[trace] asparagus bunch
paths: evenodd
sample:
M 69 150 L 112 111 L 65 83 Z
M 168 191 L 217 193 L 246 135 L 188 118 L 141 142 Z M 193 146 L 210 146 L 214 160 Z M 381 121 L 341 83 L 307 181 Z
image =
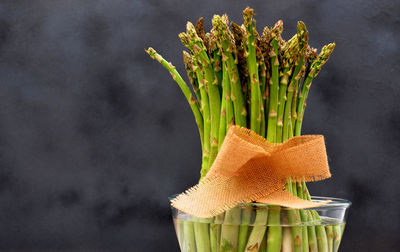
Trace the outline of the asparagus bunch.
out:
M 304 23 L 299 21 L 297 25 L 297 33 L 286 42 L 282 37 L 283 23 L 280 19 L 272 28 L 264 27 L 261 37 L 257 31 L 253 10 L 247 7 L 243 12 L 244 24 L 240 25 L 233 23 L 229 24 L 227 15 L 213 15 L 211 32 L 205 33 L 202 17 L 194 24 L 187 22 L 186 31 L 179 34 L 179 38 L 188 51 L 183 51 L 183 59 L 192 91 L 172 64 L 168 62 L 152 48 L 145 50 L 152 58 L 160 62 L 170 73 L 172 77 L 178 84 L 188 101 L 194 115 L 199 131 L 202 148 L 202 164 L 200 180 L 206 175 L 214 160 L 230 126 L 237 125 L 249 128 L 271 142 L 280 143 L 300 134 L 308 95 L 312 82 L 317 76 L 334 49 L 335 42 L 324 46 L 318 54 L 316 49 L 310 47 L 308 41 L 308 32 Z M 217 226 L 205 224 L 183 227 L 188 230 L 191 251 L 217 251 L 280 251 L 290 247 L 292 251 L 332 251 L 334 244 L 333 237 L 336 231 L 328 228 L 298 226 L 282 230 L 281 223 L 281 215 L 279 206 L 271 206 L 269 210 L 258 210 L 254 222 L 264 224 L 250 228 L 245 224 L 250 222 L 251 218 L 249 210 L 232 210 L 217 218 L 224 218 L 226 223 L 239 221 L 243 224 L 239 227 L 234 225 Z M 288 213 L 286 224 L 298 224 L 302 222 L 319 221 L 319 215 L 310 210 L 293 210 Z M 304 181 L 289 181 L 287 185 L 288 191 L 301 198 L 310 200 L 310 196 Z

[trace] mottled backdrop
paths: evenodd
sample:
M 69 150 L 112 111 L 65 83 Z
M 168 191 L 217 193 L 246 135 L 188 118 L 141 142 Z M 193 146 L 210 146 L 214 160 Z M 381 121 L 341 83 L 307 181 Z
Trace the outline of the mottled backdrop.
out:
M 152 45 L 183 72 L 180 43 L 177 34 L 185 29 L 186 20 L 195 21 L 202 15 L 209 30 L 213 13 L 226 13 L 236 22 L 242 22 L 241 12 L 247 4 L 256 9 L 258 29 L 282 18 L 285 25 L 284 37 L 288 39 L 295 32 L 297 20 L 303 20 L 308 26 L 312 46 L 320 48 L 324 44 L 336 40 L 337 47 L 329 62 L 313 84 L 305 117 L 304 132 L 325 134 L 333 178 L 310 186 L 312 194 L 349 198 L 353 203 L 341 251 L 400 251 L 400 165 L 400 49 L 400 2 L 396 0 L 356 1 L 288 1 L 227 1 L 87 0 L 0 0 L 0 251 L 52 251 L 58 250 L 78 251 L 179 251 L 170 216 L 168 196 L 182 191 L 197 182 L 201 159 L 200 144 L 191 112 L 179 89 L 164 69 L 145 54 L 144 49 Z

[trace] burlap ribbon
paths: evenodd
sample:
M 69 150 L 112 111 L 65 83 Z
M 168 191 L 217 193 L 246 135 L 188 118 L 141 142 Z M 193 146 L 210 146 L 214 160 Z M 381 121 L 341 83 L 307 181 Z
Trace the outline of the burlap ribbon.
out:
M 253 201 L 295 208 L 303 208 L 316 207 L 327 202 L 312 202 L 298 198 L 284 189 L 289 178 L 293 181 L 315 181 L 325 179 L 331 176 L 328 165 L 324 139 L 322 135 L 310 135 L 295 137 L 281 144 L 275 144 L 268 142 L 262 137 L 250 130 L 236 126 L 231 126 L 217 156 L 208 174 L 200 183 L 181 194 L 171 201 L 174 207 L 188 214 L 202 218 L 213 217 L 235 206 L 239 203 L 248 203 Z

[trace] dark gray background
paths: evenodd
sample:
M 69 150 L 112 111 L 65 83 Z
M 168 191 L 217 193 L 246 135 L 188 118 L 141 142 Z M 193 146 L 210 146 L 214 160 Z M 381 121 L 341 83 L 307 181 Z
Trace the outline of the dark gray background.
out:
M 303 20 L 309 29 L 311 45 L 318 48 L 334 40 L 338 45 L 329 62 L 313 84 L 305 116 L 304 133 L 325 134 L 333 177 L 329 180 L 310 185 L 311 194 L 348 198 L 353 202 L 342 246 L 342 251 L 399 251 L 400 215 L 400 164 L 400 84 L 400 2 L 396 0 L 356 1 L 231 1 L 164 1 L 82 0 L 34 1 L 0 0 L 0 251 L 27 251 L 81 250 L 98 251 L 179 251 L 170 217 L 168 196 L 182 191 L 197 182 L 201 159 L 200 144 L 191 111 L 177 86 L 164 69 L 145 54 L 144 48 L 152 46 L 174 63 L 183 76 L 182 49 L 177 34 L 185 29 L 186 20 L 194 22 L 202 15 L 209 30 L 212 14 L 227 13 L 235 22 L 242 22 L 241 12 L 247 4 L 256 9 L 258 30 L 282 18 L 285 25 L 284 37 L 288 39 L 295 32 L 297 20 Z

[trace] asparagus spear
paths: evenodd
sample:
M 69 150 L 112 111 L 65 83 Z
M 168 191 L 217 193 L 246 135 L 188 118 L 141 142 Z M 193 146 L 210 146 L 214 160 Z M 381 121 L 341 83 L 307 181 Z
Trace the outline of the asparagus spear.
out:
M 298 56 L 298 39 L 296 34 L 288 41 L 282 49 L 282 53 L 281 57 L 282 61 L 282 66 L 283 68 L 280 75 L 282 76 L 280 80 L 279 87 L 279 99 L 277 117 L 276 142 L 282 142 L 283 138 L 283 122 L 284 110 L 287 98 L 286 92 L 293 66 L 292 62 L 296 61 L 296 57 Z
M 283 23 L 280 19 L 271 31 L 271 43 L 270 58 L 271 70 L 270 93 L 268 119 L 267 140 L 270 142 L 276 142 L 276 135 L 277 115 L 278 103 L 279 81 L 279 61 L 278 56 L 279 54 L 278 49 L 280 40 L 280 36 L 282 32 L 283 28 Z M 281 248 L 282 236 L 282 227 L 278 225 L 280 225 L 280 209 L 278 206 L 274 206 L 269 212 L 268 220 L 269 226 L 268 230 L 267 251 L 273 252 L 277 251 L 279 252 Z
M 183 59 L 185 67 L 188 77 L 196 96 L 197 100 L 200 101 L 201 99 L 198 80 L 193 68 L 194 63 L 193 63 L 191 55 L 188 52 L 184 51 L 183 52 Z M 200 110 L 201 112 L 201 108 L 200 106 Z
M 333 228 L 333 251 L 336 252 L 338 251 L 342 235 L 342 230 L 340 226 L 341 225 L 334 225 Z
M 228 23 L 228 19 L 226 15 L 221 16 L 215 15 L 214 16 L 212 21 L 213 25 L 213 29 L 217 37 L 217 44 L 221 51 L 222 59 L 223 62 L 226 62 L 229 73 L 230 82 L 232 91 L 231 98 L 234 106 L 235 120 L 235 124 L 243 127 L 247 127 L 246 114 L 247 116 L 247 111 L 245 106 L 243 94 L 241 90 L 241 85 L 237 65 L 236 66 L 237 61 L 235 60 L 234 55 L 236 55 L 236 48 L 233 42 L 232 34 L 229 30 Z
M 260 135 L 261 118 L 260 103 L 261 96 L 260 91 L 259 77 L 258 70 L 258 65 L 256 55 L 256 46 L 255 25 L 255 21 L 253 18 L 253 9 L 247 7 L 243 12 L 244 21 L 244 25 L 246 30 L 247 63 L 249 71 L 249 76 L 251 87 L 251 91 L 250 98 L 251 96 L 250 109 L 250 129 Z
M 268 123 L 267 140 L 270 142 L 276 142 L 276 132 L 277 118 L 279 87 L 279 61 L 278 57 L 279 53 L 278 50 L 279 44 L 279 39 L 283 29 L 283 23 L 280 19 L 271 31 L 271 38 L 272 36 L 271 42 L 270 59 L 271 69 L 270 90 L 269 88 L 270 96 L 268 118 Z
M 266 225 L 268 217 L 268 209 L 264 208 L 257 210 L 254 226 L 250 234 L 246 247 L 246 252 L 255 251 L 257 251 L 259 247 L 261 247 L 262 240 L 266 231 Z
M 294 68 L 292 76 L 291 76 L 287 92 L 287 100 L 285 106 L 284 118 L 291 118 L 283 121 L 283 134 L 284 138 L 291 138 L 293 135 L 293 128 L 292 126 L 293 122 L 293 118 L 296 118 L 296 111 L 292 109 L 296 107 L 296 97 L 300 79 L 302 78 L 305 70 L 305 66 L 304 62 L 306 51 L 308 44 L 308 32 L 304 23 L 299 21 L 297 25 L 297 34 L 296 36 L 297 40 L 297 44 L 293 48 L 294 52 L 290 54 L 296 55 L 294 58 Z M 291 45 L 290 41 L 288 44 Z
M 246 31 L 245 27 L 243 27 L 233 22 L 230 23 L 232 30 L 232 34 L 234 38 L 234 42 L 236 49 L 237 65 L 241 82 L 242 84 L 242 88 L 244 92 L 247 92 L 247 88 L 245 88 L 246 83 L 250 82 L 249 81 L 249 72 L 246 55 L 248 54 L 246 46 L 246 39 L 245 37 Z
M 198 103 L 198 102 L 193 96 L 188 86 L 177 71 L 176 70 L 176 69 L 171 63 L 166 61 L 161 55 L 156 52 L 153 48 L 149 47 L 146 51 L 150 56 L 151 57 L 156 60 L 164 66 L 170 73 L 172 77 L 177 83 L 181 89 L 187 100 L 188 101 L 193 113 L 195 117 L 196 123 L 198 127 L 201 140 L 203 141 L 204 138 L 203 135 L 204 130 L 203 119 Z
M 238 222 L 240 219 L 240 215 L 241 213 L 240 208 L 235 207 L 235 208 L 228 210 L 225 214 L 224 225 L 222 225 L 221 235 L 220 252 L 236 252 L 238 247 L 238 237 L 239 227 Z
M 196 33 L 203 41 L 206 47 L 208 48 L 209 46 L 207 43 L 208 39 L 207 41 L 206 38 L 204 30 L 204 21 L 203 17 L 200 17 L 196 23 L 195 28 Z
M 265 97 L 266 88 L 267 70 L 265 62 L 264 57 L 260 48 L 257 45 L 256 50 L 257 58 L 257 62 L 259 66 L 260 87 L 260 108 L 261 118 L 260 135 L 264 137 L 265 137 L 266 131 L 266 120 L 265 111 L 266 95 Z M 258 39 L 258 43 L 260 43 L 259 41 Z
M 301 127 L 302 121 L 304 115 L 304 111 L 306 106 L 305 100 L 306 101 L 311 84 L 313 79 L 317 76 L 320 71 L 322 67 L 328 60 L 335 47 L 335 43 L 332 43 L 325 46 L 321 49 L 321 53 L 317 57 L 317 58 L 309 63 L 310 65 L 309 70 L 303 84 L 299 97 L 299 101 L 298 105 L 297 110 L 298 117 L 296 121 L 296 128 L 295 126 L 296 135 L 300 135 L 301 131 Z
M 201 67 L 201 63 L 197 53 L 192 56 L 194 64 L 193 68 L 195 72 L 198 79 L 199 85 L 200 94 L 202 98 L 201 101 L 201 109 L 203 113 L 204 121 L 204 126 L 203 151 L 203 158 L 201 172 L 201 180 L 207 174 L 209 166 L 210 142 L 211 123 L 210 108 L 208 96 L 208 92 L 206 90 L 206 83 L 205 85 L 206 80 L 204 76 L 203 70 Z M 184 45 L 193 53 L 195 49 L 194 48 L 194 44 L 189 35 L 185 33 L 180 33 L 179 37 Z
M 329 252 L 328 247 L 328 242 L 327 235 L 325 229 L 325 227 L 321 225 L 317 225 L 315 226 L 316 232 L 317 241 L 318 247 L 318 252 Z
M 305 50 L 307 47 L 308 33 L 303 22 L 299 22 L 297 27 L 298 29 L 297 36 L 296 34 L 297 45 L 292 45 L 293 41 L 289 41 L 287 45 L 289 46 L 291 43 L 292 49 L 298 51 L 292 53 L 293 55 L 298 54 L 294 59 L 295 65 L 293 73 L 287 91 L 287 98 L 284 111 L 283 128 L 283 141 L 285 141 L 292 137 L 293 137 L 293 131 L 291 128 L 292 116 L 291 112 L 293 93 L 295 89 L 298 85 L 298 82 L 301 77 L 299 74 L 300 70 L 304 64 L 304 60 Z M 294 251 L 302 251 L 305 247 L 308 251 L 308 237 L 305 237 L 305 231 L 307 230 L 301 231 L 305 228 L 298 226 L 292 226 L 292 234 L 294 242 Z M 288 213 L 289 224 L 294 225 L 299 224 L 301 221 L 300 210 L 289 210 Z M 293 181 L 292 186 L 292 191 L 291 191 L 294 195 L 298 195 L 297 192 L 297 183 Z
M 225 100 L 226 114 L 226 125 L 227 127 L 226 132 L 228 131 L 229 127 L 230 126 L 235 124 L 234 117 L 234 110 L 231 98 L 231 88 L 228 69 L 226 62 L 223 62 L 223 82 L 222 80 L 223 86 L 223 99 Z
M 193 222 L 188 221 L 184 221 L 183 234 L 184 232 L 184 240 L 182 245 L 184 248 L 183 252 L 184 251 L 191 252 L 195 252 L 196 250 L 196 244 L 194 230 L 194 226 Z
M 326 231 L 327 238 L 328 242 L 328 250 L 329 252 L 333 252 L 333 229 L 331 225 L 329 225 L 325 227 Z
M 224 138 L 225 138 L 227 126 L 226 128 L 226 99 L 222 99 L 221 112 L 220 122 L 219 133 L 219 139 L 222 141 L 219 141 L 218 150 L 219 150 L 222 144 Z
M 240 29 L 244 31 L 244 36 L 242 36 L 246 60 L 247 62 L 247 68 L 249 72 L 250 84 L 251 85 L 250 92 L 251 101 L 250 102 L 250 128 L 258 134 L 260 134 L 261 124 L 263 114 L 261 114 L 262 101 L 259 81 L 258 66 L 256 55 L 256 39 L 255 22 L 253 18 L 253 10 L 249 8 L 246 8 L 243 13 L 244 21 L 244 29 Z M 243 251 L 244 248 L 249 251 L 259 247 L 265 232 L 266 226 L 255 226 L 250 234 L 248 241 L 247 239 L 249 226 L 246 224 L 250 222 L 251 213 L 249 209 L 244 209 L 242 212 L 242 224 L 239 231 L 239 244 L 238 242 L 239 251 Z M 265 224 L 267 220 L 268 212 L 267 210 L 257 210 L 256 221 L 260 225 L 260 223 Z M 233 29 L 236 30 L 235 34 L 239 34 L 238 27 L 232 24 Z
M 265 27 L 263 31 L 262 35 L 260 39 L 260 43 L 259 48 L 262 54 L 263 62 L 264 64 L 261 63 L 260 66 L 265 65 L 265 84 L 261 84 L 263 85 L 263 89 L 262 93 L 263 97 L 264 113 L 265 121 L 265 132 L 263 136 L 265 137 L 268 131 L 267 124 L 269 108 L 269 85 L 271 78 L 269 68 L 270 70 L 270 63 L 269 59 L 270 45 L 271 39 L 272 39 L 270 31 L 268 27 Z
M 212 65 L 207 53 L 207 50 L 202 40 L 198 35 L 192 23 L 188 22 L 187 25 L 187 34 L 190 38 L 193 45 L 193 52 L 195 56 L 199 59 L 203 67 L 206 85 L 208 89 L 210 109 L 211 121 L 211 132 L 210 145 L 211 143 L 209 162 L 208 166 L 211 166 L 217 154 L 218 150 L 218 138 L 219 124 L 221 104 L 220 94 L 218 86 L 218 79 L 217 79 Z

